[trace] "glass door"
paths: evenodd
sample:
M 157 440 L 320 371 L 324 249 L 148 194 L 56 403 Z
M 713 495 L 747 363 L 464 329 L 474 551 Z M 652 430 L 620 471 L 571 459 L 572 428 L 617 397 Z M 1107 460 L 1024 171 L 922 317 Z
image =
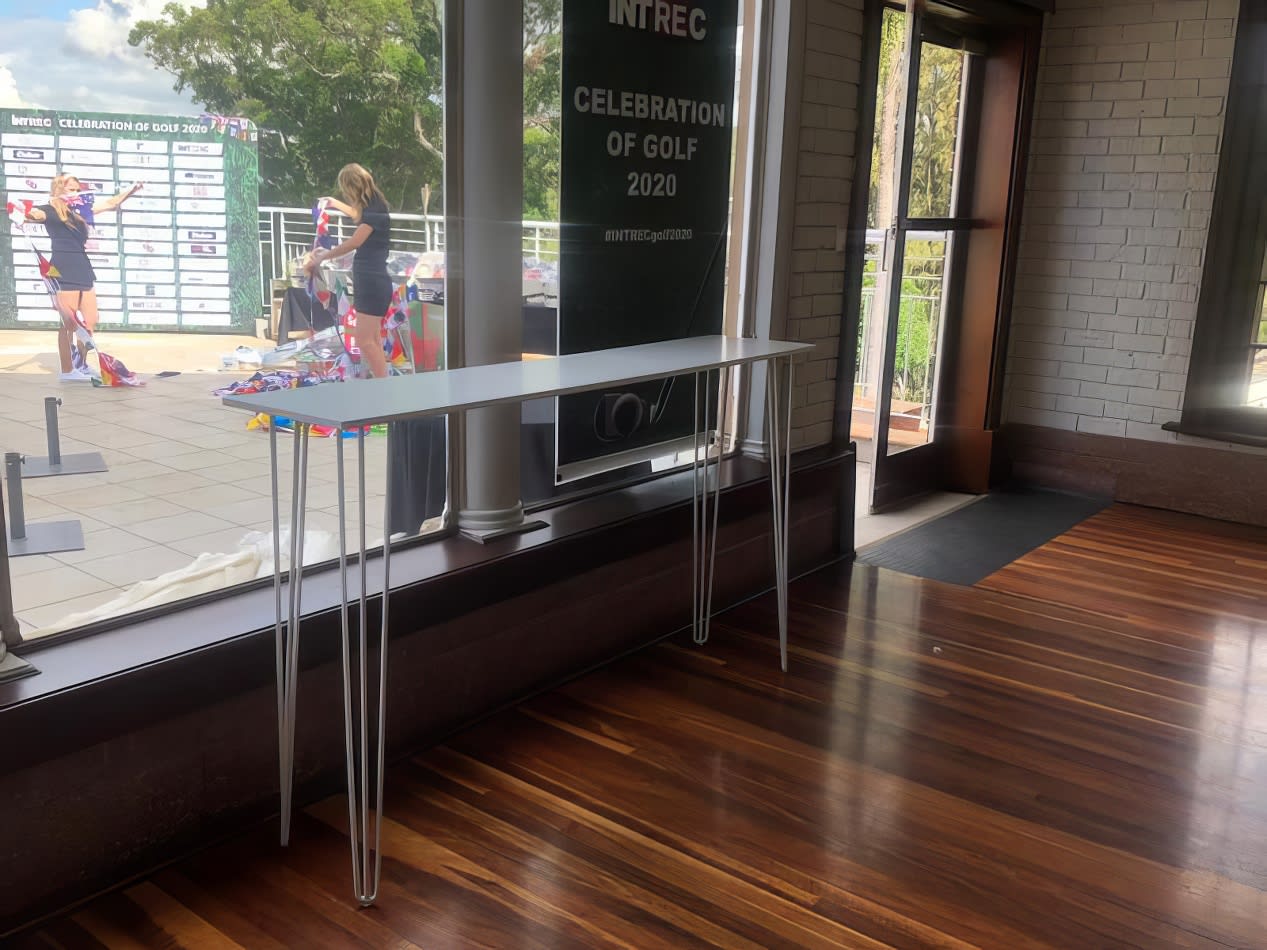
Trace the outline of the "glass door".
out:
M 851 434 L 859 447 L 860 462 L 870 466 L 872 508 L 886 507 L 922 489 L 905 475 L 929 464 L 936 436 L 940 356 L 947 319 L 948 283 L 954 270 L 955 234 L 971 224 L 958 216 L 966 90 L 970 53 L 936 40 L 921 2 L 905 10 L 886 8 L 883 15 L 877 78 L 877 101 L 868 212 L 867 257 L 864 273 Z

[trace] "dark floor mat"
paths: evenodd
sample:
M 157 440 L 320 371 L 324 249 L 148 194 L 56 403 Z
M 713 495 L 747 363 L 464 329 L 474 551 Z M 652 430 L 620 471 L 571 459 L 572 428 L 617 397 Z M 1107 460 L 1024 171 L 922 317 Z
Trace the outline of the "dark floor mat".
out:
M 1040 489 L 1013 488 L 992 493 L 985 498 L 858 552 L 858 561 L 913 575 L 966 586 L 974 584 L 1106 507 L 1111 500 Z

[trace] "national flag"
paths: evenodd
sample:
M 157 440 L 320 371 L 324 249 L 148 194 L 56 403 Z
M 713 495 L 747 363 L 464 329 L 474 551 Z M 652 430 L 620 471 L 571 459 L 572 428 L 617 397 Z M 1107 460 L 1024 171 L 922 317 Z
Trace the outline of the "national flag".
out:
M 45 259 L 39 250 L 35 249 L 38 261 L 39 270 L 48 290 L 52 293 L 56 293 L 60 287 L 51 286 L 49 282 L 54 281 L 60 278 L 60 273 L 54 265 L 49 260 Z
M 346 281 L 341 277 L 337 277 L 335 283 L 335 290 L 337 297 L 336 312 L 346 325 L 350 314 L 354 318 L 354 312 Z
M 407 355 L 400 333 L 392 332 L 387 337 L 387 344 L 385 348 L 388 362 L 397 367 L 404 367 L 407 363 Z
M 107 387 L 139 387 L 145 384 L 119 360 L 97 350 L 101 372 L 100 380 L 94 378 L 92 383 L 96 386 Z
M 95 200 L 95 192 L 81 192 L 66 198 L 67 206 L 74 209 L 85 221 L 89 227 L 95 226 L 95 221 L 93 207 Z
M 29 200 L 24 200 L 17 203 L 10 201 L 6 201 L 6 213 L 11 223 L 18 228 L 24 228 L 27 222 L 27 215 L 33 206 L 33 202 Z

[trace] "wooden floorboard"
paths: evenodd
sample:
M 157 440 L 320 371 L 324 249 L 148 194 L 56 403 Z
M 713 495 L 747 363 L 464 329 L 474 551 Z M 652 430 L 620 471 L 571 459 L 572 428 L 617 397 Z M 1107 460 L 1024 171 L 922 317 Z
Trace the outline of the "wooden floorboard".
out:
M 778 672 L 773 597 L 760 598 L 719 617 L 705 649 L 681 640 L 650 649 L 525 703 L 397 766 L 388 774 L 383 885 L 377 907 L 360 912 L 351 900 L 345 800 L 329 799 L 298 815 L 289 849 L 278 849 L 271 824 L 79 909 L 16 942 L 21 947 L 752 947 L 1265 947 L 1267 941 L 1267 531 L 1116 504 L 971 588 L 955 587 L 853 563 L 828 568 L 791 586 L 791 670 Z

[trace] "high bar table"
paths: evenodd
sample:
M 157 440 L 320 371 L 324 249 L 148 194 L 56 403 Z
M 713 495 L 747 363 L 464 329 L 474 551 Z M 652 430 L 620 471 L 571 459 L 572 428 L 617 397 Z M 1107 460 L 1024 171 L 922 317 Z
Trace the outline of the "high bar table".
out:
M 810 344 L 708 336 L 519 362 L 512 362 L 267 393 L 224 397 L 225 406 L 294 420 L 291 519 L 286 618 L 283 622 L 279 476 L 276 427 L 270 426 L 271 489 L 273 505 L 275 632 L 282 846 L 288 845 L 292 809 L 299 637 L 302 612 L 302 573 L 309 435 L 314 424 L 338 430 L 337 451 L 341 600 L 341 649 L 349 823 L 355 897 L 363 907 L 375 903 L 380 881 L 390 576 L 390 538 L 384 538 L 376 747 L 377 772 L 372 849 L 370 843 L 369 752 L 366 661 L 369 656 L 365 468 L 365 427 L 382 424 L 390 423 L 492 406 L 693 375 L 695 413 L 692 473 L 692 632 L 696 643 L 706 643 L 710 624 L 720 490 L 720 449 L 710 475 L 709 411 L 713 400 L 707 377 L 716 370 L 722 375 L 715 444 L 724 448 L 730 369 L 767 362 L 766 410 L 781 667 L 787 672 L 788 598 L 788 521 L 793 357 L 812 349 Z M 359 477 L 358 632 L 356 655 L 359 719 L 354 714 L 349 606 L 344 432 L 356 432 Z M 385 525 L 390 523 L 390 478 L 384 497 Z

